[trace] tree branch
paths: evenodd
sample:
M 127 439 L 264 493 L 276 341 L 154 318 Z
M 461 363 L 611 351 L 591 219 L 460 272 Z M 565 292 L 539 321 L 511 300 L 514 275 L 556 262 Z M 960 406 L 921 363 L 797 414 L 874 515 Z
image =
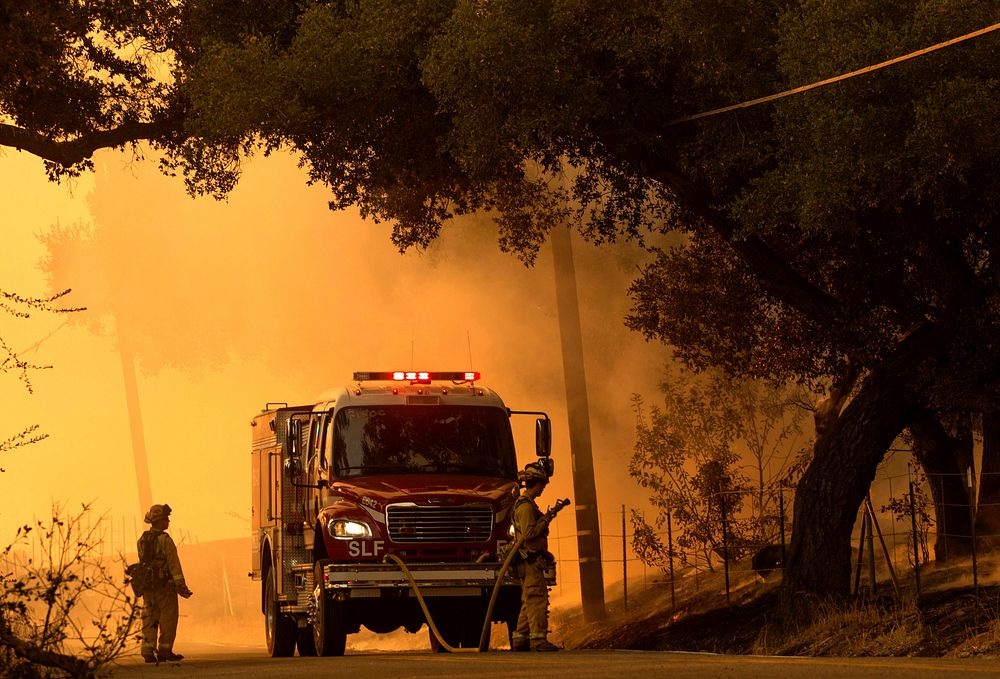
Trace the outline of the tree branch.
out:
M 41 158 L 65 167 L 70 167 L 90 158 L 96 150 L 103 148 L 116 148 L 131 142 L 162 139 L 182 129 L 183 116 L 175 114 L 160 120 L 149 122 L 127 122 L 117 127 L 106 130 L 96 130 L 70 139 L 60 140 L 11 124 L 0 124 L 0 145 L 10 147 L 20 151 L 26 151 Z
M 92 675 L 92 669 L 87 662 L 73 656 L 47 650 L 26 642 L 15 635 L 0 617 L 0 645 L 6 646 L 17 656 L 43 667 L 60 669 L 73 677 L 82 677 Z
M 699 218 L 729 244 L 744 261 L 767 292 L 812 320 L 824 324 L 840 315 L 836 299 L 809 281 L 794 269 L 758 237 L 750 235 L 745 236 L 739 235 L 739 225 L 722 212 L 711 206 L 710 202 L 687 177 L 665 168 L 661 166 L 651 171 L 648 176 L 669 189 L 681 206 Z

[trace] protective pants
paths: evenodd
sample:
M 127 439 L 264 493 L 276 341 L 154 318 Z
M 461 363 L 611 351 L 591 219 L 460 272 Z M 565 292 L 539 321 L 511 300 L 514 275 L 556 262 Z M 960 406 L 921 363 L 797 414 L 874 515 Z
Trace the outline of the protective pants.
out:
M 142 623 L 142 633 L 141 654 L 146 655 L 156 652 L 166 655 L 171 653 L 175 639 L 179 616 L 178 595 L 172 582 L 152 588 L 143 595 L 143 604 L 141 617 Z M 157 644 L 157 636 L 159 632 L 159 639 Z
M 527 638 L 531 644 L 547 639 L 548 604 L 548 589 L 544 575 L 545 559 L 536 559 L 529 562 L 523 562 L 522 589 L 522 601 L 516 630 L 513 635 L 515 645 Z

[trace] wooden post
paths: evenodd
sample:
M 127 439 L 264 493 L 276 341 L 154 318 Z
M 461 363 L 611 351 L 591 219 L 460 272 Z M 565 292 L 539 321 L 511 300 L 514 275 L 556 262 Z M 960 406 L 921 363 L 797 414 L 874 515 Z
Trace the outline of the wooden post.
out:
M 673 544 L 672 537 L 672 529 L 671 512 L 668 508 L 667 515 L 668 543 L 668 553 L 671 597 L 671 611 L 673 612 L 676 608 L 675 592 L 674 573 Z
M 720 492 L 720 504 L 722 524 L 722 536 L 723 550 L 725 585 L 726 598 L 727 606 L 730 605 L 730 581 L 728 551 L 728 539 L 727 520 L 725 494 Z
M 622 508 L 622 553 L 623 575 L 623 602 L 624 610 L 628 610 L 627 557 L 627 548 L 626 519 L 625 506 L 623 503 Z
M 558 226 L 550 231 L 556 284 L 556 296 L 564 371 L 575 504 L 582 604 L 585 621 L 590 622 L 606 618 L 597 497 L 593 466 L 593 461 L 580 315 L 569 226 Z
M 919 601 L 921 595 L 920 586 L 920 564 L 921 552 L 918 538 L 918 534 L 916 521 L 915 498 L 914 486 L 912 476 L 912 467 L 908 467 L 908 476 L 911 526 L 914 558 L 914 574 L 917 600 Z
M 860 594 L 860 581 L 864 558 L 864 544 L 866 535 L 867 521 L 867 513 L 865 513 L 862 519 L 861 530 L 859 538 L 859 543 L 854 585 L 854 592 L 856 596 Z

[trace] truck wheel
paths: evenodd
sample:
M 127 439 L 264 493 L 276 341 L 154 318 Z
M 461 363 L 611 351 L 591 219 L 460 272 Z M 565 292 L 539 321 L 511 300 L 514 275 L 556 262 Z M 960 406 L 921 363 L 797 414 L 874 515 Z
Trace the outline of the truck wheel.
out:
M 340 607 L 334 602 L 330 593 L 326 592 L 323 586 L 322 563 L 316 563 L 314 597 L 316 609 L 314 621 L 312 627 L 314 648 L 317 655 L 322 656 L 342 656 L 345 652 L 347 635 L 343 622 L 338 614 Z
M 274 571 L 269 570 L 264 580 L 265 620 L 265 633 L 268 651 L 271 657 L 287 657 L 293 655 L 298 631 L 295 621 L 288 616 L 281 613 L 277 599 Z

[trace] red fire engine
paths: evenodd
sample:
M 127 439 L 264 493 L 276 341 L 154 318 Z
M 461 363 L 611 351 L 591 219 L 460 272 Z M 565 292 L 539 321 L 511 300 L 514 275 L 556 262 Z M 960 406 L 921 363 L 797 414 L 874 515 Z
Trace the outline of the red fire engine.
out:
M 431 635 L 432 648 L 477 648 L 487 638 L 485 616 L 514 628 L 520 605 L 520 584 L 512 572 L 501 567 L 504 547 L 512 541 L 512 508 L 518 493 L 518 467 L 510 421 L 513 415 L 536 415 L 536 453 L 551 476 L 551 422 L 543 411 L 511 411 L 494 391 L 476 384 L 479 372 L 355 372 L 355 385 L 340 390 L 332 399 L 304 406 L 271 403 L 252 420 L 252 578 L 262 581 L 261 602 L 269 655 L 343 655 L 348 634 L 358 632 L 362 625 L 379 634 L 399 629 L 417 632 L 429 617 L 441 636 Z

